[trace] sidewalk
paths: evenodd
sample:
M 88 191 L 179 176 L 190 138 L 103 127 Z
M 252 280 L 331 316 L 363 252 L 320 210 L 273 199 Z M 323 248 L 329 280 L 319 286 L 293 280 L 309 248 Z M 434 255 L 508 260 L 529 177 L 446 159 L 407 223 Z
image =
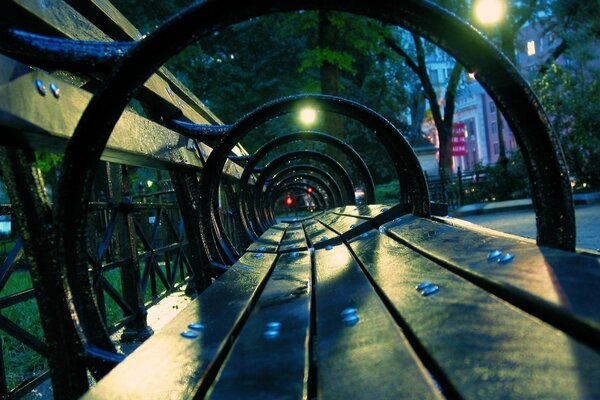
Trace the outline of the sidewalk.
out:
M 531 199 L 517 199 L 517 200 L 483 203 L 478 203 L 464 206 L 450 212 L 449 214 L 454 217 L 462 217 L 474 215 L 490 214 L 500 212 L 524 210 L 528 210 L 532 209 L 532 203 Z M 600 192 L 593 192 L 595 193 L 574 194 L 574 202 L 576 206 L 581 205 L 600 204 Z

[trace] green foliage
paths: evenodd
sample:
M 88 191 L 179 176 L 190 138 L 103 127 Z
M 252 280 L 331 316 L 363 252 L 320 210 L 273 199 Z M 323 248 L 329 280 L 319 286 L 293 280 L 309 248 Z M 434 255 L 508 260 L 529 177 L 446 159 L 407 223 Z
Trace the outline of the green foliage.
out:
M 407 92 L 407 82 L 411 82 L 402 63 L 389 60 L 387 46 L 383 43 L 382 34 L 389 28 L 379 22 L 345 13 L 327 12 L 327 18 L 335 29 L 335 46 L 322 46 L 319 40 L 320 12 L 303 11 L 294 13 L 274 14 L 252 19 L 221 30 L 189 47 L 169 62 L 167 67 L 224 122 L 231 123 L 258 106 L 279 97 L 301 93 L 321 93 L 321 67 L 326 64 L 334 68 L 337 75 L 338 94 L 365 104 L 381 113 L 397 126 L 406 126 L 405 113 L 413 96 Z M 185 2 L 172 0 L 115 0 L 113 4 L 144 32 L 149 31 L 183 6 Z M 344 141 L 366 145 L 360 151 L 369 166 L 377 165 L 372 175 L 379 183 L 393 179 L 390 162 L 381 163 L 381 149 L 375 140 L 366 137 L 371 135 L 346 118 L 343 122 Z M 270 138 L 301 128 L 292 119 L 278 118 L 247 136 L 242 145 L 251 153 Z
M 384 184 L 380 184 L 375 186 L 375 190 L 376 202 L 379 204 L 395 204 L 399 202 L 399 194 L 400 196 L 398 181 L 392 181 Z
M 63 156 L 59 154 L 51 153 L 36 152 L 36 158 L 37 164 L 39 168 L 44 176 L 56 173 L 57 168 L 59 167 L 62 161 Z
M 477 165 L 475 173 L 476 181 L 463 181 L 463 185 L 465 204 L 494 201 L 499 201 L 526 198 L 530 196 L 530 190 L 529 179 L 521 153 L 517 151 L 510 156 L 506 168 L 500 164 L 492 166 L 487 166 Z M 452 186 L 448 188 L 452 191 Z M 456 185 L 455 181 L 452 185 Z
M 46 368 L 46 362 L 44 358 L 11 336 L 0 330 L 4 356 L 4 360 L 7 376 L 7 384 L 9 388 L 13 388 L 27 379 L 38 374 Z M 43 338 L 41 327 L 41 322 L 37 306 L 36 301 L 34 299 L 8 307 L 2 310 L 2 315 L 16 323 L 25 330 L 39 338 Z M 12 274 L 2 292 L 3 296 L 8 294 L 17 293 L 32 288 L 31 278 L 28 271 L 17 271 Z
M 572 68 L 562 68 L 554 64 L 545 75 L 534 81 L 534 86 L 544 107 L 550 116 L 553 124 L 560 137 L 571 173 L 580 181 L 597 188 L 600 186 L 600 122 L 600 71 L 594 70 L 579 71 Z
M 353 66 L 355 59 L 348 53 L 325 48 L 316 47 L 316 48 L 310 50 L 306 53 L 306 57 L 300 66 L 299 72 L 304 72 L 311 68 L 318 68 L 327 63 L 335 65 L 340 71 L 351 72 L 353 75 L 356 71 Z

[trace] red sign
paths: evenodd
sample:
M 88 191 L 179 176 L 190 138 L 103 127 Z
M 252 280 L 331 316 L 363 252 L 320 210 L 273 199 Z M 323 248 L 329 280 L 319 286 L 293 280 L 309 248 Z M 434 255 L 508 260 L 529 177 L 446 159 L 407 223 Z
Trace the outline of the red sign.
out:
M 467 155 L 466 140 L 466 127 L 464 123 L 453 123 L 452 146 L 452 156 L 463 156 Z

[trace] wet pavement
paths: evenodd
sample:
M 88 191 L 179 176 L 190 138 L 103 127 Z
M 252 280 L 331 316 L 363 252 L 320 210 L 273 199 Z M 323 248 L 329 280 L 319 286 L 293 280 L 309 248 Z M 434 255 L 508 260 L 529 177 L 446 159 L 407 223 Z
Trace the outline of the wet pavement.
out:
M 464 216 L 458 218 L 493 229 L 504 232 L 532 238 L 536 237 L 535 216 L 532 210 L 517 210 L 488 214 Z M 593 205 L 583 205 L 575 207 L 576 217 L 577 241 L 576 247 L 581 248 L 590 249 L 600 251 L 600 205 L 597 204 Z

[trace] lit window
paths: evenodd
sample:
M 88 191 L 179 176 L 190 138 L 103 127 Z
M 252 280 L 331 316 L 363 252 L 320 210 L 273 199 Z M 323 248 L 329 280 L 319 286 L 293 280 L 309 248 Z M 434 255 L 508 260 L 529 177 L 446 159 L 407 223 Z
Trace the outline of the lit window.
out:
M 527 52 L 528 56 L 530 56 L 535 55 L 536 51 L 535 41 L 532 40 L 527 42 Z

